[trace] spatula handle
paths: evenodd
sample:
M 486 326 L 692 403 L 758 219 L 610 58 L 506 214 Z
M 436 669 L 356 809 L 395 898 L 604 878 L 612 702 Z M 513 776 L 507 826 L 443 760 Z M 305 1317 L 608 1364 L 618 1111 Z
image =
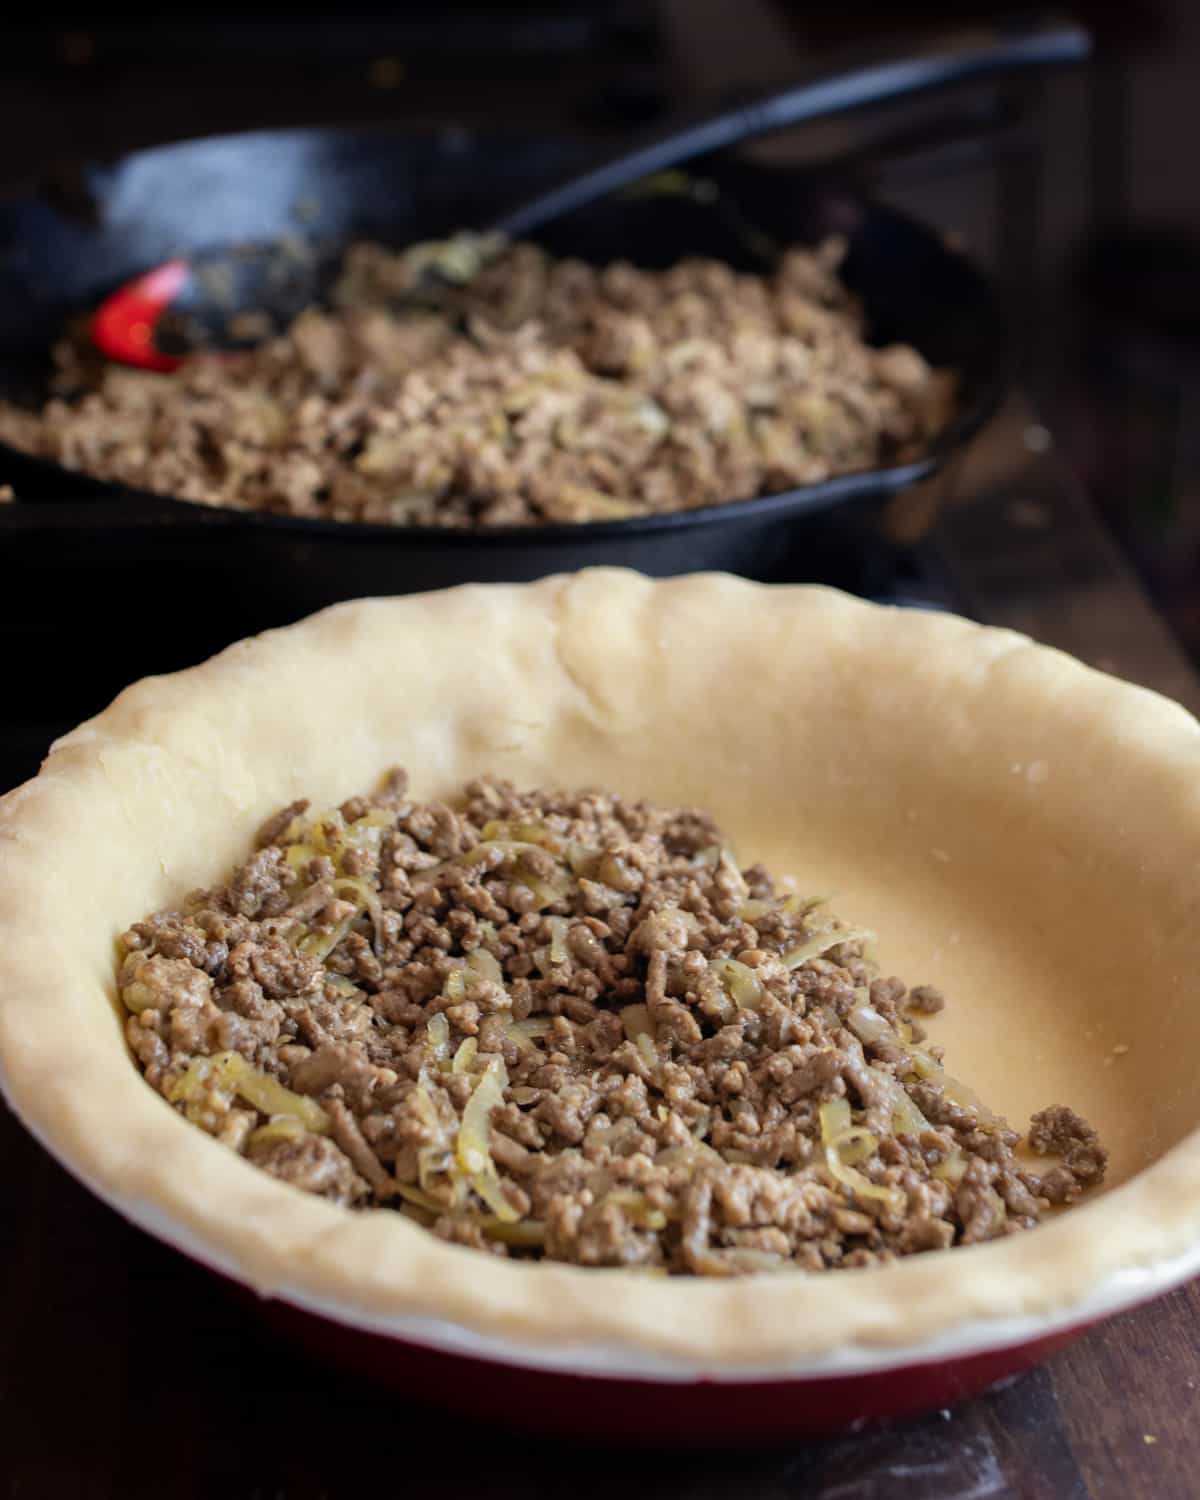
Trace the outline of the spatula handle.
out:
M 501 217 L 492 227 L 511 238 L 527 236 L 554 219 L 641 180 L 713 152 L 768 133 L 872 106 L 913 99 L 939 90 L 1013 72 L 1079 63 L 1088 57 L 1092 40 L 1085 28 L 1069 18 L 1048 16 L 1032 23 L 994 24 L 956 31 L 898 55 L 877 56 L 761 94 L 724 110 L 679 119 L 589 170 L 542 193 Z

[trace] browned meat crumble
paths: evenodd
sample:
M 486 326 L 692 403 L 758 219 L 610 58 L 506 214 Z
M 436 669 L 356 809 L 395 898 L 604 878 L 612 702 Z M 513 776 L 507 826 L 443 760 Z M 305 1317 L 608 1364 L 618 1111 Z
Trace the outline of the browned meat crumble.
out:
M 941 1009 L 940 992 L 877 976 L 868 954 L 872 937 L 825 914 L 822 903 L 779 889 L 761 865 L 741 871 L 713 820 L 696 809 L 666 810 L 603 793 L 518 792 L 505 781 L 475 780 L 455 805 L 412 801 L 401 772 L 381 792 L 314 815 L 302 801 L 285 808 L 260 831 L 257 850 L 225 884 L 136 924 L 124 935 L 120 982 L 130 1044 L 150 1083 L 192 1121 L 275 1177 L 348 1206 L 392 1206 L 449 1240 L 502 1254 L 720 1276 L 783 1267 L 858 1267 L 1019 1231 L 1103 1179 L 1106 1155 L 1089 1124 L 1061 1105 L 1034 1116 L 1028 1144 L 1059 1159 L 1041 1176 L 1017 1161 L 1018 1135 L 945 1070 L 915 1015 Z
M 554 258 L 528 243 L 503 247 L 461 235 L 441 246 L 417 246 L 398 254 L 367 244 L 350 249 L 330 309 L 307 309 L 281 334 L 249 352 L 195 355 L 170 376 L 81 362 L 74 343 L 60 346 L 61 391 L 39 414 L 0 405 L 0 439 L 76 470 L 202 503 L 338 520 L 465 527 L 589 521 L 684 510 L 778 491 L 918 454 L 948 419 L 952 381 L 909 346 L 868 347 L 858 306 L 836 274 L 845 247 L 838 241 L 786 253 L 772 275 L 742 274 L 715 260 L 689 259 L 664 272 Z

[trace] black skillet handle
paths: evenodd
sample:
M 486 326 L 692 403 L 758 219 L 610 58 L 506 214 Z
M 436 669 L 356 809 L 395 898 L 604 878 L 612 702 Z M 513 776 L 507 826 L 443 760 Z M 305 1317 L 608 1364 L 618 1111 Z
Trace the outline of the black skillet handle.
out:
M 549 190 L 504 215 L 491 227 L 513 238 L 528 235 L 547 222 L 652 175 L 761 135 L 866 107 L 913 99 L 939 90 L 1018 71 L 1056 67 L 1085 61 L 1091 50 L 1091 36 L 1080 24 L 1065 16 L 1047 16 L 1037 20 L 983 25 L 937 38 L 898 54 L 880 55 L 760 95 L 715 114 L 708 112 L 660 128 L 638 145 Z

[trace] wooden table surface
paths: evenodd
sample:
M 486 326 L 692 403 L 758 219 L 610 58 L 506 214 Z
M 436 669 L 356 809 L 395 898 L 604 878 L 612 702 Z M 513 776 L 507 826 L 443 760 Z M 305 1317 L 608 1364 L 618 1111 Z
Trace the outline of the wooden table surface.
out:
M 0 1304 L 5 1349 L 0 1365 L 0 1494 L 13 1500 L 210 1500 L 335 1500 L 393 1495 L 455 1497 L 676 1497 L 680 1500 L 864 1500 L 901 1495 L 916 1500 L 985 1500 L 1010 1496 L 1054 1500 L 1197 1500 L 1200 1490 L 1200 1283 L 1093 1330 L 1039 1370 L 958 1408 L 810 1444 L 713 1456 L 568 1447 L 463 1425 L 329 1373 L 277 1341 L 203 1272 L 123 1223 L 56 1167 L 7 1115 L 0 1114 L 0 1171 L 8 1191 L 0 1226 Z M 1021 629 L 1198 706 L 1197 679 L 1082 502 L 1043 453 L 1040 432 L 1019 409 L 974 458 L 973 501 L 947 511 L 935 535 L 934 558 L 970 614 Z

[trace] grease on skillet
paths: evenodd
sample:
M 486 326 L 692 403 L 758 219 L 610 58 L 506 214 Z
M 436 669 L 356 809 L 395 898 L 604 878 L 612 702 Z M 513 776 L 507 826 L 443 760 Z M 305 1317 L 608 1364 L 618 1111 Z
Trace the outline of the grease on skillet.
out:
M 471 782 L 454 805 L 415 802 L 397 771 L 379 794 L 313 814 L 302 801 L 281 810 L 259 833 L 256 852 L 222 885 L 136 924 L 124 935 L 120 982 L 129 1042 L 148 1080 L 190 1121 L 277 1178 L 349 1206 L 390 1206 L 449 1240 L 502 1254 L 717 1277 L 780 1268 L 859 1267 L 1026 1230 L 1103 1179 L 1107 1155 L 1090 1126 L 1065 1105 L 1034 1115 L 1026 1146 L 1057 1161 L 1035 1173 L 1016 1154 L 1021 1138 L 945 1069 L 919 1018 L 944 1004 L 938 991 L 879 976 L 870 956 L 873 937 L 828 915 L 821 900 L 784 890 L 761 866 L 740 870 L 721 831 L 697 809 L 664 809 L 602 793 L 522 792 L 491 778 Z
M 364 243 L 348 250 L 327 308 L 308 307 L 282 332 L 252 351 L 195 354 L 170 376 L 100 365 L 67 339 L 58 347 L 58 395 L 36 413 L 0 404 L 0 439 L 77 471 L 202 503 L 336 520 L 467 527 L 609 520 L 750 498 L 919 455 L 952 415 L 954 380 L 906 344 L 874 349 L 865 342 L 860 308 L 837 274 L 846 247 L 840 239 L 784 252 L 771 274 L 742 273 L 717 260 L 691 259 L 659 272 L 619 262 L 598 268 L 536 248 L 467 233 L 395 252 Z

